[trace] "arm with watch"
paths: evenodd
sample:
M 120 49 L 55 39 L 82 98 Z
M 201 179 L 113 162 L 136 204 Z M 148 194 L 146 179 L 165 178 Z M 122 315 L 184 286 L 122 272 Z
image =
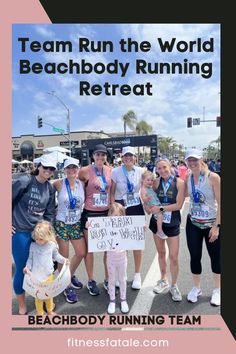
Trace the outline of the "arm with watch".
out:
M 177 181 L 177 186 L 178 192 L 176 198 L 176 203 L 166 205 L 154 206 L 146 208 L 145 206 L 145 210 L 149 213 L 151 213 L 153 214 L 161 212 L 162 213 L 166 211 L 169 212 L 176 211 L 181 209 L 185 198 L 185 188 L 184 181 L 178 178 Z M 157 185 L 156 189 L 158 187 Z

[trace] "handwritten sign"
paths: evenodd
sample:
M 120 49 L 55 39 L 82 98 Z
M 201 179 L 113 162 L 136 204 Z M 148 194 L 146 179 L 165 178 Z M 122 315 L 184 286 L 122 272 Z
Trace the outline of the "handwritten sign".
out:
M 88 252 L 100 252 L 118 250 L 143 250 L 145 247 L 145 232 L 144 228 L 145 224 L 145 216 L 143 215 L 141 216 L 116 216 L 100 217 L 88 218 Z
M 27 293 L 35 298 L 37 298 L 43 300 L 54 297 L 63 292 L 68 285 L 69 285 L 71 281 L 71 277 L 69 265 L 66 265 L 65 262 L 58 276 L 51 282 L 50 283 L 46 281 L 42 282 L 38 280 L 37 279 L 35 275 L 31 273 L 24 276 L 23 288 Z

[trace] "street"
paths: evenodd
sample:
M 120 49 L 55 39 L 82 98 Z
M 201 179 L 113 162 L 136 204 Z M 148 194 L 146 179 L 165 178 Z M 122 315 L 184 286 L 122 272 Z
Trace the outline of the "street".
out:
M 127 288 L 127 299 L 130 309 L 129 315 L 149 315 L 185 314 L 216 315 L 220 314 L 220 307 L 214 307 L 210 305 L 210 299 L 213 285 L 209 259 L 204 243 L 204 248 L 202 260 L 202 283 L 201 287 L 203 293 L 196 304 L 189 303 L 186 298 L 187 294 L 192 289 L 192 280 L 189 262 L 189 254 L 186 243 L 185 228 L 186 217 L 189 205 L 187 198 L 182 209 L 182 222 L 180 238 L 179 268 L 178 286 L 184 299 L 180 302 L 174 302 L 171 298 L 170 293 L 167 291 L 161 294 L 154 294 L 153 289 L 160 277 L 156 251 L 151 231 L 147 230 L 145 249 L 143 253 L 143 259 L 141 275 L 142 277 L 142 286 L 141 290 L 133 290 L 131 287 L 134 270 L 134 264 L 132 251 L 128 251 Z M 67 314 L 88 315 L 93 314 L 97 315 L 106 314 L 108 303 L 109 305 L 109 297 L 106 291 L 103 287 L 104 274 L 103 259 L 103 253 L 96 253 L 94 260 L 94 277 L 101 291 L 99 296 L 90 296 L 86 287 L 87 279 L 83 261 L 76 273 L 84 285 L 82 289 L 77 290 L 79 297 L 79 302 L 72 304 L 66 303 L 63 293 L 53 299 L 56 305 L 55 312 L 58 314 Z M 28 314 L 32 315 L 36 314 L 33 296 L 27 296 L 27 302 Z M 18 309 L 15 296 L 13 291 L 12 313 L 17 314 Z M 116 314 L 120 314 L 119 301 L 118 296 L 116 306 Z M 149 222 L 149 216 L 147 216 L 147 226 Z M 169 282 L 171 280 L 169 275 Z

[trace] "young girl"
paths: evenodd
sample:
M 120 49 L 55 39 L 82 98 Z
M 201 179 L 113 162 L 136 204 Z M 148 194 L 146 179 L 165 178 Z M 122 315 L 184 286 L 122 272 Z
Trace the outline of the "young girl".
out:
M 53 275 L 54 269 L 53 262 L 54 260 L 58 262 L 63 264 L 64 262 L 69 263 L 69 260 L 60 255 L 58 251 L 58 247 L 56 241 L 55 234 L 51 225 L 48 221 L 43 220 L 37 223 L 34 229 L 32 236 L 35 242 L 32 242 L 30 246 L 29 255 L 26 266 L 23 270 L 24 273 L 31 273 L 35 275 L 39 281 L 50 283 L 53 282 Z M 53 298 L 43 300 L 35 298 L 35 303 L 37 314 L 41 316 L 44 314 L 43 308 L 43 304 L 45 300 L 45 302 L 48 315 L 55 315 L 55 311 L 54 313 L 53 310 L 55 306 L 53 302 Z
M 146 171 L 142 174 L 141 189 L 141 198 L 144 204 L 144 205 L 151 206 L 159 206 L 162 204 L 161 203 L 153 189 L 154 176 L 152 172 L 150 171 Z M 157 221 L 157 234 L 160 238 L 164 239 L 168 238 L 167 237 L 163 231 L 162 227 L 163 219 L 163 213 L 154 214 Z
M 117 273 L 119 284 L 120 289 L 121 311 L 123 314 L 129 312 L 129 307 L 126 300 L 126 292 L 127 286 L 126 282 L 127 276 L 127 250 L 115 250 L 113 251 L 107 251 L 107 258 L 108 280 L 108 290 L 110 298 L 110 302 L 107 311 L 109 315 L 115 313 L 115 302 L 116 280 L 116 275 Z M 108 212 L 108 216 L 125 216 L 125 207 L 115 201 L 110 207 Z

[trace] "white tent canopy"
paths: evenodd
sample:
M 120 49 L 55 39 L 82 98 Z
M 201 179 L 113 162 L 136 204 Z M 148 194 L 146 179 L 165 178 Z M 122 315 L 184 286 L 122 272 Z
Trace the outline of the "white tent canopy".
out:
M 12 159 L 12 164 L 19 164 L 19 161 L 18 161 L 14 159 Z
M 66 153 L 70 153 L 70 150 L 59 146 L 55 146 L 53 147 L 49 147 L 44 149 L 43 151 L 46 152 L 57 152 Z
M 27 164 L 31 163 L 32 165 L 33 162 L 29 160 L 23 160 L 18 163 L 23 164 Z
M 68 156 L 67 155 L 60 152 L 59 152 L 56 151 L 52 152 L 46 155 L 48 156 L 58 163 L 63 163 L 65 159 L 67 159 L 70 157 Z M 41 157 L 44 155 L 42 155 L 39 157 L 34 159 L 33 162 L 36 163 L 40 163 L 41 161 Z

